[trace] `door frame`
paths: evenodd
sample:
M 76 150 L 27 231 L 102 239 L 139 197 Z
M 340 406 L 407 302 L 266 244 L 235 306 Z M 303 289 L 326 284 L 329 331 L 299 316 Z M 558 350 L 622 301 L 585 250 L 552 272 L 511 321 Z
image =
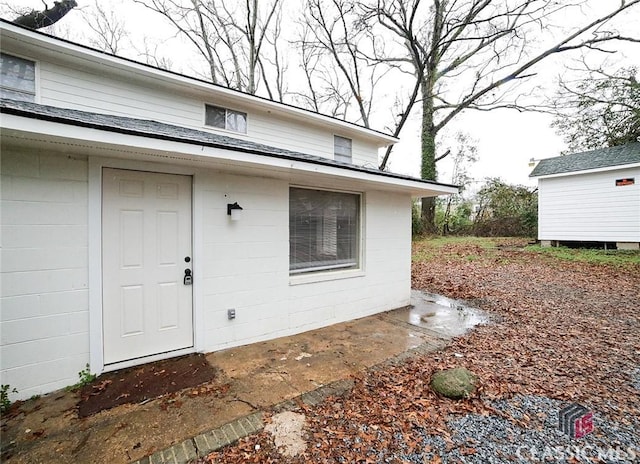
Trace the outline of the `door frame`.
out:
M 109 371 L 186 354 L 202 351 L 204 345 L 202 300 L 204 295 L 201 290 L 203 270 L 201 260 L 197 257 L 202 256 L 203 238 L 202 191 L 197 170 L 188 166 L 176 165 L 125 159 L 116 159 L 90 156 L 88 170 L 88 247 L 89 289 L 89 356 L 91 373 L 98 374 Z M 102 176 L 103 168 L 143 171 L 154 173 L 185 175 L 192 177 L 192 199 L 191 203 L 193 280 L 192 297 L 193 347 L 158 354 L 111 364 L 105 366 L 103 352 L 104 348 L 102 286 L 103 277 L 102 266 Z

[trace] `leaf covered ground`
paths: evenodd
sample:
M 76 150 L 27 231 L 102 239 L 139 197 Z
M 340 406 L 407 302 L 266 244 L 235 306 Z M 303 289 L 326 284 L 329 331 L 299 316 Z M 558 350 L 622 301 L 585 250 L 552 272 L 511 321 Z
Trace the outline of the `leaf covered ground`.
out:
M 449 452 L 456 447 L 456 456 L 469 456 L 472 463 L 475 451 L 473 439 L 463 444 L 451 440 L 450 420 L 472 413 L 481 416 L 499 416 L 524 428 L 539 427 L 540 418 L 526 414 L 514 417 L 491 406 L 497 401 L 520 395 L 529 395 L 585 405 L 599 416 L 623 425 L 631 425 L 640 412 L 640 254 L 608 255 L 603 252 L 564 252 L 560 254 L 530 247 L 520 240 L 457 239 L 453 240 L 425 240 L 414 243 L 412 271 L 412 287 L 468 301 L 489 313 L 492 322 L 454 340 L 445 350 L 415 357 L 399 365 L 370 370 L 355 380 L 354 390 L 345 397 L 331 399 L 315 407 L 300 406 L 306 417 L 305 436 L 307 443 L 306 452 L 288 459 L 279 454 L 270 435 L 265 432 L 242 440 L 237 444 L 210 455 L 202 462 L 407 462 L 408 456 L 425 446 L 422 438 L 425 430 L 442 438 Z M 442 368 L 464 366 L 479 376 L 479 388 L 469 400 L 455 401 L 438 397 L 428 388 L 431 375 Z M 431 462 L 439 462 L 444 456 L 437 452 L 431 456 Z M 502 461 L 516 460 L 515 456 L 501 456 Z

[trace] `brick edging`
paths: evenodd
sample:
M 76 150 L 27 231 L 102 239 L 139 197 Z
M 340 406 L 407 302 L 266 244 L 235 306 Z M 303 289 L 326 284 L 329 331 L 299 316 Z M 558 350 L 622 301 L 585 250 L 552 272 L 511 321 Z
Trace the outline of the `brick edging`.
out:
M 252 434 L 259 432 L 264 428 L 263 411 L 258 411 L 230 422 L 220 427 L 188 439 L 171 447 L 136 461 L 130 464 L 187 464 L 192 462 Z M 310 406 L 316 406 L 331 396 L 342 396 L 353 389 L 354 383 L 353 379 L 343 379 L 333 382 L 280 403 L 270 408 L 271 411 L 277 413 L 299 409 L 301 402 Z M 373 370 L 404 362 L 411 357 L 442 349 L 446 344 L 445 337 L 431 342 L 425 342 L 416 347 L 401 353 L 371 367 Z
M 245 437 L 261 431 L 265 426 L 262 411 L 258 411 L 230 422 L 220 427 L 201 434 L 136 461 L 131 464 L 187 464 L 233 443 Z M 342 379 L 278 404 L 270 409 L 276 412 L 298 409 L 301 402 L 310 406 L 318 405 L 330 396 L 342 396 L 353 388 L 354 382 L 350 379 Z

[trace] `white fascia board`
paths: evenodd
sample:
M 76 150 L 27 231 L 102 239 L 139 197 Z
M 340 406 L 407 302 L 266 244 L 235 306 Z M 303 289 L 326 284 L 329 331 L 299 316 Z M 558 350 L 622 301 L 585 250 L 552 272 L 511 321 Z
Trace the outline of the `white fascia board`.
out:
M 567 172 L 544 175 L 536 176 L 532 176 L 532 178 L 542 179 L 562 177 L 578 175 L 604 172 L 634 168 L 640 167 L 640 163 L 630 163 L 632 164 L 627 164 L 611 166 L 604 167 L 585 170 Z
M 381 148 L 399 142 L 398 138 L 366 127 L 333 118 L 329 116 L 231 89 L 201 80 L 102 52 L 91 48 L 45 35 L 9 24 L 0 22 L 0 32 L 4 39 L 11 38 L 40 49 L 45 49 L 67 55 L 67 57 L 82 61 L 84 66 L 92 67 L 108 66 L 110 70 L 120 71 L 125 78 L 130 78 L 130 73 L 134 72 L 140 76 L 145 78 L 162 81 L 169 85 L 194 89 L 211 94 L 213 92 L 221 97 L 255 107 L 289 116 L 298 119 L 302 119 L 312 124 L 330 127 L 337 131 L 356 134 L 365 139 L 373 141 Z
M 266 172 L 291 172 L 301 175 L 318 175 L 373 185 L 381 189 L 408 193 L 415 197 L 428 197 L 458 193 L 458 187 L 436 183 L 432 184 L 410 179 L 392 177 L 316 163 L 309 161 L 288 159 L 233 150 L 232 148 L 219 148 L 193 143 L 174 141 L 121 133 L 29 118 L 8 114 L 2 114 L 1 127 L 5 134 L 24 139 L 25 143 L 54 141 L 59 144 L 71 145 L 83 148 L 85 154 L 90 155 L 93 147 L 111 151 L 116 155 L 118 152 L 145 153 L 152 152 L 169 159 L 181 159 L 177 155 L 185 155 L 182 159 L 216 162 L 219 168 L 256 167 Z

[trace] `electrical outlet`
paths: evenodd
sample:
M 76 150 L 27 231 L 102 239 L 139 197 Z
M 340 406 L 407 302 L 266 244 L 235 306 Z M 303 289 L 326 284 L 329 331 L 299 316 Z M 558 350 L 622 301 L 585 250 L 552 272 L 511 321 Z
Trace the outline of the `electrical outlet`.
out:
M 235 319 L 236 315 L 236 310 L 234 309 L 228 309 L 228 319 L 231 320 Z

